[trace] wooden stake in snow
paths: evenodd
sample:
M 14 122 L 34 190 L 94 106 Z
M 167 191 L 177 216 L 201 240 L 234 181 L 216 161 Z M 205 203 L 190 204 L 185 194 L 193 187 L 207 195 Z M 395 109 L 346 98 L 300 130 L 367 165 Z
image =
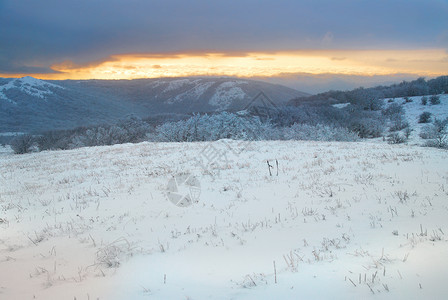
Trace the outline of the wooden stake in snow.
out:
M 352 280 L 350 277 L 349 280 L 354 286 L 355 288 L 356 286 L 356 285 Z
M 366 283 L 372 293 L 375 294 L 375 293 L 371 287 L 368 283 Z
M 267 163 L 270 176 L 272 176 L 272 174 L 271 169 L 272 169 L 275 167 L 269 163 L 269 160 L 267 160 Z M 278 165 L 278 161 L 276 158 L 275 162 L 276 160 L 276 176 L 278 176 L 278 169 L 279 163 Z
M 278 161 L 276 158 L 276 165 L 277 169 L 276 176 L 278 176 L 278 169 L 279 163 L 278 165 Z
M 277 284 L 277 280 L 276 267 L 275 261 L 273 261 L 274 271 L 275 278 L 274 276 L 275 280 L 275 284 Z
M 272 164 L 271 166 L 268 159 L 267 162 L 267 163 L 270 176 L 272 176 L 271 168 L 273 168 Z

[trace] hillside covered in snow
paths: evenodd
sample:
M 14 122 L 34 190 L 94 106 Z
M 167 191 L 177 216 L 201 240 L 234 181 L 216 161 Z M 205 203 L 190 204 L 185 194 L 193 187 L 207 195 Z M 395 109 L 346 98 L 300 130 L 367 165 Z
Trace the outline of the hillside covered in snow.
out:
M 419 96 L 394 99 L 387 99 L 389 105 L 396 103 L 402 106 L 405 112 L 406 120 L 412 130 L 408 143 L 418 145 L 424 144 L 426 142 L 420 136 L 428 124 L 434 122 L 435 119 L 444 120 L 448 118 L 448 95 L 439 95 L 440 104 L 431 105 L 430 99 L 432 95 L 427 95 L 425 96 Z M 421 123 L 420 116 L 424 113 L 429 113 L 429 118 L 427 123 Z M 422 98 L 426 99 L 426 104 L 422 104 Z
M 282 86 L 258 81 L 229 78 L 178 78 L 123 80 L 45 81 L 29 77 L 14 79 L 0 78 L 0 132 L 30 132 L 34 133 L 46 130 L 58 130 L 97 124 L 111 124 L 125 118 L 128 114 L 133 114 L 143 118 L 166 113 L 185 115 L 195 112 L 235 111 L 243 109 L 260 91 L 264 91 L 276 104 L 280 105 L 295 97 L 307 94 Z
M 447 275 L 448 189 L 448 153 L 443 150 L 413 146 L 369 143 L 340 143 L 284 141 L 243 143 L 229 140 L 200 143 L 147 143 L 85 148 L 67 151 L 51 151 L 22 155 L 0 154 L 2 188 L 0 192 L 0 298 L 11 299 L 348 299 L 442 299 L 448 292 L 444 279 Z

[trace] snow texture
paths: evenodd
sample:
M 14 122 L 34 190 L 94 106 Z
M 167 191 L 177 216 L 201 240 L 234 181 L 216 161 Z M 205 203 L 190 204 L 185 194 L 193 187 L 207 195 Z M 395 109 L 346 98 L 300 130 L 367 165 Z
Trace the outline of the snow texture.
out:
M 296 142 L 291 141 L 249 142 L 222 140 L 208 143 L 140 143 L 15 155 L 3 150 L 0 159 L 1 179 L 0 200 L 0 299 L 301 299 L 444 299 L 448 293 L 446 281 L 448 274 L 448 210 L 446 202 L 448 194 L 448 152 L 438 149 L 379 143 Z M 201 191 L 197 202 L 185 209 L 175 206 L 167 198 L 167 184 L 174 175 L 190 173 L 200 181 Z M 188 193 L 184 186 L 179 192 Z
M 350 105 L 350 103 L 340 103 L 332 105 L 333 107 L 341 109 L 346 107 Z
M 210 105 L 217 107 L 217 110 L 224 110 L 228 108 L 236 100 L 242 100 L 246 97 L 246 93 L 238 86 L 244 84 L 248 83 L 244 81 L 228 81 L 230 82 L 225 82 L 220 85 L 213 96 L 209 101 Z
M 194 87 L 183 93 L 177 95 L 173 98 L 168 100 L 167 102 L 168 104 L 172 104 L 186 100 L 194 101 L 195 100 L 200 98 L 215 82 L 211 81 L 212 82 L 197 83 Z

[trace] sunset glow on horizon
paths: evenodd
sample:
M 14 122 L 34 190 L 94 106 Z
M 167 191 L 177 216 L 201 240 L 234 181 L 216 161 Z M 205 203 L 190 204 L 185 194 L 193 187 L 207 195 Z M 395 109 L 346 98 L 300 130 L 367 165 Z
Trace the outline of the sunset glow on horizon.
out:
M 30 75 L 42 79 L 125 79 L 171 77 L 202 76 L 268 77 L 274 77 L 286 74 L 304 73 L 313 74 L 336 74 L 369 76 L 376 75 L 385 75 L 401 73 L 414 74 L 424 76 L 433 76 L 444 75 L 448 69 L 448 54 L 442 49 L 422 50 L 319 50 L 287 51 L 271 53 L 259 52 L 237 53 L 212 53 L 214 52 L 175 54 L 128 54 L 114 55 L 102 61 L 91 64 L 81 65 L 74 64 L 69 61 L 51 65 L 51 69 L 56 73 L 37 74 Z M 0 74 L 3 77 L 22 77 L 30 74 Z

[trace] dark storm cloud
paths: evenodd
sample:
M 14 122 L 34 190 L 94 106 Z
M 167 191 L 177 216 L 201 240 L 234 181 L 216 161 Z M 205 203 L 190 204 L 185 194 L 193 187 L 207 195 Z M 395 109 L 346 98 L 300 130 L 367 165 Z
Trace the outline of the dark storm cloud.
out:
M 49 72 L 51 64 L 66 61 L 82 64 L 105 59 L 111 55 L 125 53 L 185 53 L 207 51 L 242 53 L 249 51 L 266 51 L 308 49 L 385 49 L 435 47 L 448 47 L 448 2 L 441 0 L 376 0 L 309 1 L 289 0 L 171 0 L 155 0 L 151 1 L 135 0 L 73 0 L 69 1 L 53 0 L 0 0 L 0 72 Z

